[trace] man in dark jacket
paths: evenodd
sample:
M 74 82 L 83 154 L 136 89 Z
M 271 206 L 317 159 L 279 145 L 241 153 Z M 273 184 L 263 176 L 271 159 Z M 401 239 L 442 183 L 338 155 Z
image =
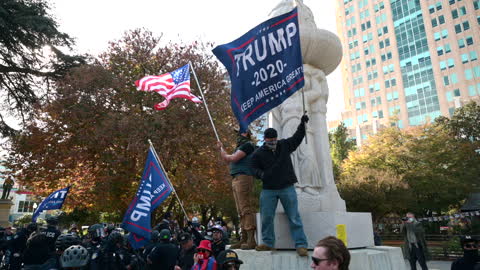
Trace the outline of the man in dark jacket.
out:
M 209 230 L 212 231 L 212 250 L 213 254 L 212 255 L 216 258 L 220 252 L 224 251 L 226 247 L 226 241 L 223 236 L 223 229 L 221 225 L 215 225 Z
M 196 251 L 197 246 L 193 243 L 193 240 L 190 234 L 185 232 L 180 235 L 178 239 L 181 248 L 178 261 L 178 266 L 183 270 L 191 270 L 192 267 L 194 263 L 194 255 Z
M 424 230 L 421 223 L 416 220 L 413 213 L 409 212 L 403 219 L 403 223 L 401 229 L 404 236 L 405 243 L 403 247 L 404 251 L 404 256 L 409 260 L 410 264 L 412 270 L 416 270 L 417 268 L 416 264 L 417 260 L 423 270 L 429 270 L 426 261 L 429 256 L 426 242 Z
M 230 249 L 236 249 L 240 248 L 245 249 L 253 249 L 256 245 L 255 237 L 256 225 L 253 196 L 254 176 L 253 178 L 254 173 L 251 166 L 251 159 L 252 155 L 255 150 L 255 146 L 251 140 L 251 133 L 248 129 L 246 132 L 239 132 L 237 138 L 237 146 L 234 153 L 230 155 L 226 153 L 220 141 L 217 143 L 220 149 L 222 159 L 230 164 L 230 173 L 232 177 L 232 188 L 236 206 L 240 219 L 240 225 L 242 233 L 240 242 L 232 245 Z
M 478 239 L 473 236 L 466 235 L 461 237 L 460 242 L 464 253 L 463 257 L 458 259 L 451 264 L 451 270 L 480 270 L 479 244 Z
M 23 261 L 23 253 L 26 247 L 26 244 L 28 239 L 32 233 L 37 231 L 37 223 L 30 223 L 27 227 L 22 229 L 16 233 L 14 237 L 10 240 L 8 244 L 10 248 L 10 270 L 16 270 L 20 269 Z
M 41 232 L 41 234 L 44 234 L 47 238 L 49 249 L 51 253 L 55 253 L 55 242 L 61 233 L 60 232 L 57 228 L 58 222 L 58 217 L 53 216 L 46 218 L 47 224 L 47 229 Z
M 152 269 L 163 270 L 169 270 L 173 269 L 177 266 L 177 262 L 179 251 L 176 245 L 170 243 L 171 235 L 169 229 L 163 229 L 160 233 L 160 240 L 159 244 L 154 247 L 150 253 L 147 258 L 148 264 L 152 265 Z
M 256 251 L 263 251 L 274 250 L 275 241 L 274 228 L 274 219 L 277 206 L 279 199 L 284 209 L 289 221 L 290 229 L 297 251 L 300 256 L 308 256 L 307 242 L 298 208 L 297 195 L 294 186 L 297 180 L 290 156 L 291 153 L 295 151 L 302 141 L 305 135 L 305 126 L 309 119 L 307 115 L 301 117 L 301 122 L 293 136 L 287 139 L 278 140 L 277 130 L 270 128 L 264 131 L 264 145 L 255 151 L 252 158 L 252 166 L 257 177 L 261 179 L 263 183 L 263 189 L 260 196 L 260 210 L 262 226 L 262 239 L 264 244 L 256 247 Z

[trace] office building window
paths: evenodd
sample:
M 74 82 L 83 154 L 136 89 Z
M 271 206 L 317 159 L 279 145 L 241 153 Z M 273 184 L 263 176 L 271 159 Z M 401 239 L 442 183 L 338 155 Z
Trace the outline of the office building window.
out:
M 446 91 L 446 98 L 448 102 L 454 101 L 453 100 L 453 98 L 452 91 L 448 91 L 447 93 Z
M 460 96 L 461 94 L 460 95 L 460 90 L 458 89 L 454 89 L 453 91 L 453 95 L 456 97 Z
M 472 51 L 468 54 L 470 54 L 470 61 L 474 61 L 477 60 L 477 53 L 476 51 Z
M 439 65 L 440 63 L 440 68 L 441 70 L 445 70 L 447 68 L 446 63 L 445 61 L 440 61 Z
M 472 85 L 468 86 L 468 92 L 469 96 L 474 96 L 478 93 L 476 93 L 475 85 Z
M 432 6 L 429 6 L 429 13 L 431 14 L 435 12 L 435 8 L 434 5 L 430 5 Z
M 459 10 L 455 9 L 451 11 L 452 17 L 454 19 L 458 18 L 459 17 L 458 12 L 458 11 Z
M 442 15 L 438 17 L 438 22 L 440 25 L 445 23 L 445 19 L 443 15 Z
M 451 52 L 451 48 L 449 44 L 445 44 L 444 49 L 445 47 L 445 53 L 450 53 Z
M 448 37 L 448 31 L 449 30 L 445 29 L 441 31 L 442 39 L 444 39 Z
M 462 32 L 461 24 L 457 24 L 454 26 L 455 30 L 455 31 L 457 34 Z
M 374 6 L 374 11 L 377 12 L 383 9 L 384 9 L 384 3 L 383 1 L 375 5 Z
M 455 67 L 454 66 L 454 59 L 453 58 L 449 58 L 448 60 L 447 58 L 447 63 L 449 68 Z
M 480 76 L 480 66 L 477 66 L 473 68 L 474 72 L 475 78 L 479 78 Z
M 473 4 L 474 4 L 474 8 L 475 10 L 479 10 L 480 8 L 480 0 L 475 0 Z
M 460 17 L 461 16 L 466 15 L 467 11 L 466 13 L 466 9 L 465 6 L 463 6 L 459 8 Z
M 473 74 L 472 69 L 466 69 L 465 72 L 465 76 L 466 80 L 470 80 L 473 79 Z
M 466 44 L 468 45 L 472 45 L 474 43 L 473 38 L 472 36 L 468 36 L 465 40 L 466 40 Z
M 466 21 L 462 23 L 463 27 L 463 31 L 465 31 L 471 28 L 470 27 L 470 26 L 468 21 Z
M 458 89 L 454 89 L 453 92 L 454 97 L 459 97 L 460 95 L 460 90 Z
M 452 73 L 450 79 L 452 80 L 450 80 L 452 84 L 454 84 L 458 83 L 458 77 L 456 73 Z
M 464 53 L 466 54 L 462 54 L 461 56 L 462 62 L 464 64 L 468 62 L 469 60 L 468 54 Z
M 459 38 L 458 43 L 459 48 L 464 48 L 465 47 L 465 43 L 464 39 L 460 39 Z
M 431 20 L 432 28 L 433 28 L 437 26 L 438 26 L 437 19 L 438 18 L 434 18 Z
M 437 55 L 439 56 L 443 55 L 443 47 L 441 46 L 439 47 L 437 47 Z
M 439 2 L 437 2 L 435 6 L 437 12 L 438 11 L 442 9 L 442 5 L 441 1 Z
M 450 84 L 449 77 L 447 76 L 443 76 L 443 82 L 444 86 L 448 86 Z

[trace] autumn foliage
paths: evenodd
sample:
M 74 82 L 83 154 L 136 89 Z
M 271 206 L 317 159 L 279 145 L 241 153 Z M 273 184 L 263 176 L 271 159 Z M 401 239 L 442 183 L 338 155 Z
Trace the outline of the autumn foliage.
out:
M 181 99 L 173 100 L 165 111 L 153 111 L 153 105 L 162 101 L 163 97 L 155 93 L 140 92 L 135 89 L 134 81 L 146 75 L 156 75 L 171 71 L 191 61 L 199 78 L 213 118 L 222 139 L 227 140 L 226 145 L 233 142 L 234 121 L 229 104 L 229 90 L 217 62 L 209 51 L 212 45 L 198 42 L 191 44 L 166 43 L 146 30 L 134 30 L 126 33 L 122 39 L 110 43 L 108 50 L 92 63 L 72 70 L 63 80 L 57 82 L 54 97 L 36 108 L 34 119 L 30 121 L 20 134 L 13 139 L 10 146 L 10 155 L 5 165 L 14 172 L 16 180 L 33 190 L 38 196 L 44 196 L 56 189 L 69 185 L 74 185 L 65 206 L 66 211 L 84 211 L 98 215 L 102 212 L 110 213 L 119 222 L 135 193 L 141 176 L 149 145 L 148 138 L 152 141 L 166 170 L 189 214 L 194 212 L 214 214 L 235 212 L 226 165 L 219 161 L 215 137 L 204 106 Z M 164 203 L 164 207 L 180 213 L 180 209 L 172 197 Z M 192 76 L 192 93 L 201 96 Z M 157 214 L 161 214 L 166 209 L 158 209 Z

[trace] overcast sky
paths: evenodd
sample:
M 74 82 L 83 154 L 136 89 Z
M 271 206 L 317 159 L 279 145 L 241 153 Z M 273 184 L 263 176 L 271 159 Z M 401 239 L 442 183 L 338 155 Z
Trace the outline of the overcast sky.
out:
M 212 41 L 216 44 L 222 44 L 232 41 L 266 19 L 271 11 L 281 0 L 242 0 L 238 1 L 224 0 L 178 0 L 174 1 L 156 0 L 81 0 L 50 0 L 53 15 L 59 23 L 61 31 L 65 32 L 75 38 L 78 52 L 96 55 L 107 48 L 108 41 L 119 39 L 126 30 L 142 27 L 150 30 L 155 34 L 162 34 L 169 40 L 178 40 L 189 41 L 199 39 L 206 41 Z M 335 0 L 304 0 L 305 4 L 310 7 L 315 17 L 317 27 L 337 33 L 335 18 Z M 327 118 L 330 120 L 339 119 L 341 110 L 344 109 L 340 67 L 328 77 L 330 93 Z

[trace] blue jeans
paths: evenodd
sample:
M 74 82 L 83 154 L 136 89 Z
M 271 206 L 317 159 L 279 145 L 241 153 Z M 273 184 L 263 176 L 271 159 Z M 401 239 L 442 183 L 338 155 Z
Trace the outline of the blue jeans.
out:
M 284 209 L 289 221 L 291 236 L 295 243 L 295 247 L 307 247 L 308 245 L 306 237 L 303 229 L 303 225 L 299 214 L 297 196 L 294 186 L 293 186 L 278 190 L 262 190 L 260 197 L 260 210 L 262 226 L 262 239 L 264 244 L 273 248 L 275 244 L 274 219 L 276 209 L 279 199 Z

